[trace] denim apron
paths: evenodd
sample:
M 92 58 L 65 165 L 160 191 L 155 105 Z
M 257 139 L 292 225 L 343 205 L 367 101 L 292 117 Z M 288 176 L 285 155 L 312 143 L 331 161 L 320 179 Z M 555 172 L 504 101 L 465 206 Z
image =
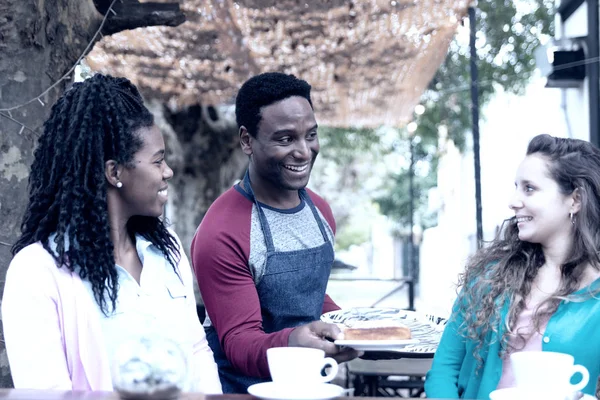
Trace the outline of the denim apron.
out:
M 260 302 L 264 330 L 267 334 L 319 320 L 322 310 L 326 288 L 334 258 L 334 251 L 322 221 L 314 204 L 304 189 L 299 190 L 300 197 L 312 211 L 325 243 L 315 248 L 281 252 L 275 251 L 272 235 L 264 211 L 255 197 L 251 187 L 248 171 L 244 178 L 244 188 L 255 204 L 267 249 L 264 275 L 256 288 Z M 208 343 L 212 350 L 219 370 L 219 375 L 224 393 L 247 393 L 247 389 L 250 385 L 271 380 L 241 375 L 228 361 L 221 347 L 215 329 L 211 326 L 206 331 Z

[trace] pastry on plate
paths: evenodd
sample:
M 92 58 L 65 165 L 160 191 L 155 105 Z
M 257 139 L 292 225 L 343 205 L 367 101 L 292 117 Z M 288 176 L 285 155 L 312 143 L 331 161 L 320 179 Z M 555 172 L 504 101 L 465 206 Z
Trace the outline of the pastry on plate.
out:
M 344 340 L 404 340 L 411 339 L 411 332 L 409 327 L 400 323 L 393 321 L 389 322 L 383 321 L 355 321 L 343 329 L 344 335 Z

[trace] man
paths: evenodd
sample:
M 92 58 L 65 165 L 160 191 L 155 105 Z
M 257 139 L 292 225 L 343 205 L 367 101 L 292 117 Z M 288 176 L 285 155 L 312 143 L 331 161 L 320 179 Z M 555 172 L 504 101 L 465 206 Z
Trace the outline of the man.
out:
M 272 347 L 293 346 L 321 348 L 340 362 L 355 358 L 358 354 L 352 349 L 341 350 L 331 342 L 343 336 L 337 326 L 319 321 L 321 313 L 340 309 L 325 293 L 334 255 L 333 245 L 335 222 L 330 208 L 324 200 L 306 188 L 312 167 L 319 151 L 317 127 L 310 96 L 310 84 L 293 76 L 280 73 L 266 73 L 251 78 L 241 88 L 236 99 L 236 116 L 242 149 L 251 159 L 243 181 L 220 196 L 209 209 L 193 239 L 191 251 L 193 263 L 208 316 L 206 323 L 207 338 L 215 356 L 224 393 L 246 393 L 248 386 L 270 379 L 265 350 Z

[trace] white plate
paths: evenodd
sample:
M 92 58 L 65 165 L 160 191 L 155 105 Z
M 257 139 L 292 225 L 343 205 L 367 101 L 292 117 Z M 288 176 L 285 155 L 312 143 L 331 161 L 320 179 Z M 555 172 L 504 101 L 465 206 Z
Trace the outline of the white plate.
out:
M 326 383 L 320 383 L 312 385 L 304 385 L 299 387 L 291 388 L 287 385 L 283 385 L 272 382 L 265 382 L 252 385 L 248 388 L 248 393 L 256 397 L 266 400 L 327 400 L 341 397 L 344 393 L 344 389 L 338 385 Z
M 381 347 L 362 350 L 352 346 L 349 346 L 361 351 L 392 351 L 400 354 L 404 357 L 431 358 L 435 352 L 447 321 L 445 318 L 432 315 L 392 308 L 370 308 L 364 307 L 339 310 L 326 313 L 321 316 L 321 320 L 325 322 L 337 324 L 341 327 L 351 326 L 353 322 L 360 321 L 374 321 L 399 322 L 409 327 L 411 331 L 412 338 L 419 341 L 413 344 L 407 344 L 400 346 L 395 346 L 391 349 Z
M 551 400 L 556 398 L 552 396 L 552 393 L 547 393 L 541 392 L 539 396 L 533 395 L 532 397 L 531 393 L 525 392 L 516 387 L 507 388 L 499 389 L 495 390 L 490 393 L 490 399 L 495 400 L 536 400 L 538 399 Z M 588 394 L 584 394 L 581 400 L 596 400 L 595 397 Z
M 340 346 L 347 346 L 359 351 L 394 351 L 401 350 L 408 345 L 419 343 L 419 339 L 408 339 L 404 340 L 337 340 L 333 343 Z

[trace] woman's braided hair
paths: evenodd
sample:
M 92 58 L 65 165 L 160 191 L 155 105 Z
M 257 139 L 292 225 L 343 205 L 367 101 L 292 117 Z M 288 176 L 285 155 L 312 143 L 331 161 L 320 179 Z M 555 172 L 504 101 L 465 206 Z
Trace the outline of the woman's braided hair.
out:
M 139 129 L 154 125 L 154 117 L 143 104 L 142 98 L 136 87 L 127 79 L 98 74 L 80 83 L 75 83 L 53 106 L 36 150 L 29 178 L 29 202 L 21 225 L 22 235 L 12 249 L 13 255 L 28 245 L 40 241 L 46 250 L 53 255 L 59 267 L 64 265 L 90 282 L 96 301 L 105 314 L 109 312 L 108 301 L 115 308 L 118 289 L 117 271 L 115 265 L 113 244 L 111 240 L 107 202 L 107 181 L 105 177 L 105 161 L 112 160 L 131 168 L 135 153 L 143 146 L 143 139 L 139 135 Z M 130 236 L 141 235 L 157 247 L 177 272 L 180 253 L 178 242 L 169 232 L 162 220 L 156 217 L 134 216 L 128 220 L 127 229 Z

